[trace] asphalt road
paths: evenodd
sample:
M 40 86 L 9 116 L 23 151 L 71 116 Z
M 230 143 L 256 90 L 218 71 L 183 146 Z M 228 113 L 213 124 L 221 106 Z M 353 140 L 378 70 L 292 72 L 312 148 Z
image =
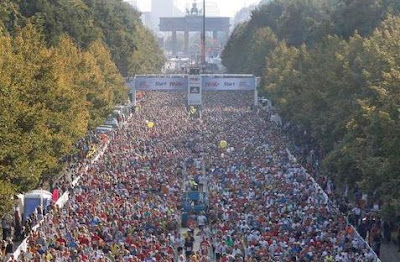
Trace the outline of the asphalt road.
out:
M 400 252 L 398 252 L 398 249 L 396 245 L 391 243 L 389 244 L 382 244 L 381 249 L 381 257 L 382 262 L 399 262 L 400 260 Z

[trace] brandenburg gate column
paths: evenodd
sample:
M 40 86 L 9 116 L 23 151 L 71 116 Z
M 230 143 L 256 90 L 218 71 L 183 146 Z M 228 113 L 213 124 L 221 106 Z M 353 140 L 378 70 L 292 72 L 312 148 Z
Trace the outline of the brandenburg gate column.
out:
M 173 30 L 172 33 L 172 55 L 174 55 L 174 57 L 177 53 L 177 34 L 176 30 Z
M 184 53 L 187 55 L 189 55 L 189 31 L 186 29 L 184 32 Z
M 170 41 L 169 52 L 174 56 L 176 56 L 179 50 L 179 47 L 177 39 L 177 32 L 183 32 L 184 36 L 184 47 L 182 48 L 185 53 L 188 54 L 190 50 L 190 32 L 197 32 L 202 34 L 202 21 L 201 17 L 196 12 L 192 13 L 188 12 L 188 14 L 184 17 L 160 17 L 160 32 L 167 32 Z M 212 32 L 214 40 L 218 38 L 223 35 L 223 38 L 228 37 L 230 32 L 229 30 L 230 26 L 228 17 L 206 17 L 206 26 L 207 32 Z
M 213 40 L 216 44 L 218 41 L 218 31 L 214 30 L 213 33 Z

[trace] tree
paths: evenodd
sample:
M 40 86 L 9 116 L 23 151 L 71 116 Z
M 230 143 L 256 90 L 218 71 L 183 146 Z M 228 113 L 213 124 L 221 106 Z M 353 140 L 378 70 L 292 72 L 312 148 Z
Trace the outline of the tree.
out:
M 156 72 L 163 66 L 164 58 L 153 35 L 141 24 L 138 12 L 119 0 L 106 1 L 74 0 L 63 1 L 59 0 L 49 1 L 3 0 L 0 4 L 0 137 L 2 143 L 0 150 L 0 197 L 1 212 L 6 211 L 13 205 L 12 194 L 37 188 L 46 179 L 51 179 L 63 168 L 59 161 L 74 150 L 74 144 L 96 125 L 101 124 L 117 103 L 126 103 L 128 94 L 121 72 L 128 75 L 138 72 Z M 102 21 L 109 16 L 110 20 Z
M 128 95 L 128 91 L 124 84 L 124 80 L 119 73 L 116 66 L 111 59 L 111 55 L 106 47 L 100 42 L 93 42 L 90 46 L 84 56 L 83 66 L 85 74 L 80 84 L 84 87 L 86 87 L 86 98 L 89 106 L 90 116 L 89 128 L 93 128 L 103 122 L 105 117 L 109 114 L 115 104 L 126 102 Z
M 331 31 L 330 18 L 327 12 L 324 8 L 328 8 L 328 4 L 324 1 L 318 0 L 296 0 L 294 1 L 286 1 L 285 8 L 277 23 L 278 27 L 276 33 L 280 39 L 285 40 L 287 44 L 298 47 L 305 43 L 310 46 L 319 41 Z
M 50 46 L 56 46 L 62 37 L 66 35 L 70 36 L 80 48 L 87 49 L 93 42 L 100 41 L 104 41 L 105 45 L 110 51 L 114 62 L 123 76 L 133 76 L 136 72 L 134 71 L 135 65 L 135 52 L 142 46 L 142 53 L 149 52 L 144 55 L 153 61 L 160 59 L 157 63 L 153 64 L 152 71 L 159 71 L 161 68 L 160 63 L 164 62 L 162 54 L 155 38 L 149 30 L 145 29 L 140 19 L 140 13 L 125 2 L 118 0 L 59 0 L 51 1 L 41 0 L 37 1 L 21 0 L 8 0 L 14 2 L 20 8 L 14 12 L 19 13 L 41 28 L 45 36 L 46 43 Z M 142 42 L 149 44 L 143 48 Z M 23 26 L 24 22 L 19 22 L 20 26 Z
M 365 36 L 369 35 L 379 24 L 383 20 L 384 16 L 384 11 L 381 4 L 381 0 L 341 0 L 338 4 L 332 15 L 332 20 L 335 26 L 335 33 L 346 38 L 348 38 L 354 34 L 357 31 L 360 35 Z
M 247 51 L 250 44 L 246 39 L 251 36 L 248 30 L 248 23 L 244 23 L 240 24 L 235 28 L 230 37 L 221 55 L 223 64 L 227 69 L 230 73 L 236 73 L 243 72 L 243 63 L 247 58 L 248 54 Z
M 267 56 L 275 49 L 278 44 L 278 40 L 277 38 L 270 28 L 258 28 L 253 37 L 253 41 L 251 43 L 251 47 L 250 53 L 245 62 L 243 70 L 244 72 L 253 74 L 258 76 L 262 76 L 264 69 L 266 65 Z
M 272 100 L 286 120 L 305 129 L 315 143 L 327 153 L 323 163 L 323 172 L 330 175 L 339 187 L 347 184 L 351 187 L 357 185 L 376 201 L 383 201 L 386 216 L 400 215 L 399 197 L 400 173 L 398 167 L 400 163 L 400 92 L 398 85 L 400 78 L 400 31 L 399 2 L 392 0 L 351 0 L 335 1 L 277 0 L 266 3 L 254 11 L 251 20 L 236 27 L 227 44 L 223 53 L 223 62 L 231 72 L 254 73 L 263 68 L 263 81 L 262 92 Z M 388 221 L 393 218 L 385 217 Z

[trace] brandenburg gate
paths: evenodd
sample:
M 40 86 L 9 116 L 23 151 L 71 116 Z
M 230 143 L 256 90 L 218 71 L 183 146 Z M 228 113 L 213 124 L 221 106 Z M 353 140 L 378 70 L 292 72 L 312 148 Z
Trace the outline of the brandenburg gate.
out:
M 165 32 L 172 32 L 172 54 L 176 56 L 177 50 L 177 32 L 184 32 L 184 53 L 187 54 L 189 53 L 189 32 L 202 32 L 203 24 L 203 18 L 201 14 L 198 10 L 195 3 L 194 3 L 191 11 L 187 10 L 187 15 L 184 17 L 160 17 L 160 31 Z M 230 26 L 229 21 L 230 17 L 206 17 L 205 26 L 206 32 L 213 32 L 213 39 L 216 43 L 218 39 L 218 32 L 224 32 L 228 38 L 229 34 L 229 30 Z

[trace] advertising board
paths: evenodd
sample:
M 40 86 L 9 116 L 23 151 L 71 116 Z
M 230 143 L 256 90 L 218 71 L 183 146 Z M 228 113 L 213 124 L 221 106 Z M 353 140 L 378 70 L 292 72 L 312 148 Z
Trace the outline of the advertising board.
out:
M 219 77 L 207 76 L 203 76 L 203 90 L 206 91 L 222 91 L 237 90 L 250 91 L 255 90 L 255 78 L 253 77 Z
M 188 105 L 201 105 L 202 103 L 202 77 L 199 75 L 189 75 L 188 78 Z
M 137 76 L 135 79 L 135 87 L 136 91 L 179 91 L 179 90 L 183 91 L 187 89 L 188 83 L 187 77 L 183 76 L 164 77 L 156 76 L 158 77 L 144 76 Z

